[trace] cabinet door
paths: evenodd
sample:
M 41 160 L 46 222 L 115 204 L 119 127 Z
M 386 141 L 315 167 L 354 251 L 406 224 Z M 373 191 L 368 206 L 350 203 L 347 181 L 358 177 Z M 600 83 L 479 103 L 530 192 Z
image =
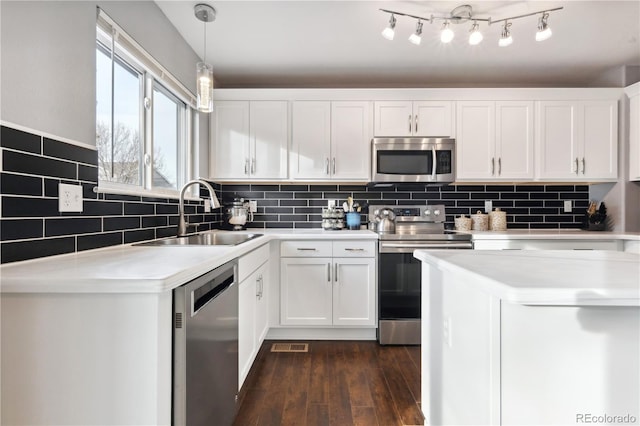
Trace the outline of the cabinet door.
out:
M 239 362 L 238 377 L 239 389 L 240 389 L 249 371 L 257 353 L 255 344 L 256 340 L 256 310 L 257 288 L 257 273 L 256 271 L 239 284 L 238 335 L 238 358 Z
M 453 121 L 453 111 L 452 102 L 448 101 L 422 101 L 413 103 L 413 133 L 415 136 L 438 137 L 452 137 L 455 135 Z
M 332 258 L 281 258 L 281 325 L 332 325 Z
M 335 258 L 334 263 L 333 313 L 333 325 L 349 325 L 353 326 L 374 325 L 376 317 L 375 272 L 375 258 Z
M 456 180 L 490 179 L 496 176 L 497 167 L 495 155 L 495 102 L 479 101 L 457 102 L 457 109 L 456 120 L 457 124 L 456 155 Z
M 214 110 L 214 135 L 215 139 L 214 146 L 210 156 L 213 169 L 213 177 L 221 179 L 236 178 L 249 178 L 249 163 L 250 159 L 249 146 L 249 102 L 243 101 L 217 101 Z
M 617 117 L 617 101 L 589 101 L 582 103 L 583 118 L 581 135 L 583 139 L 582 151 L 579 161 L 579 177 L 587 179 L 617 179 L 617 148 L 618 144 L 617 131 L 618 124 Z
M 370 180 L 370 151 L 372 132 L 372 110 L 370 102 L 331 102 L 331 174 L 333 179 L 346 180 Z
M 250 140 L 251 146 L 250 173 L 252 178 L 265 179 L 287 179 L 288 141 L 288 105 L 286 101 L 251 101 L 250 106 Z
M 375 124 L 374 135 L 377 137 L 388 137 L 392 136 L 401 137 L 411 136 L 413 133 L 413 109 L 412 102 L 408 101 L 381 101 L 374 103 L 374 126 Z
M 537 148 L 536 161 L 536 177 L 543 180 L 558 179 L 576 180 L 578 170 L 578 113 L 579 107 L 576 102 L 568 101 L 540 101 L 537 108 L 536 143 Z
M 501 179 L 514 180 L 532 180 L 534 176 L 534 141 L 533 102 L 509 101 L 496 102 L 496 153 L 497 161 L 494 176 Z
M 330 175 L 330 102 L 302 101 L 293 102 L 292 111 L 292 142 L 290 160 L 290 167 L 291 177 L 295 179 L 328 179 Z

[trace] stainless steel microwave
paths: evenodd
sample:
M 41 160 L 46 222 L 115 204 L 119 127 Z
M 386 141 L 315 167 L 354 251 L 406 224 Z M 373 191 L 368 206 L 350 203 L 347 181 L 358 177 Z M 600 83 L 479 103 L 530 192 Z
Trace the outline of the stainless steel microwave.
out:
M 447 138 L 373 138 L 372 143 L 372 182 L 405 182 L 446 183 L 455 181 L 455 139 Z

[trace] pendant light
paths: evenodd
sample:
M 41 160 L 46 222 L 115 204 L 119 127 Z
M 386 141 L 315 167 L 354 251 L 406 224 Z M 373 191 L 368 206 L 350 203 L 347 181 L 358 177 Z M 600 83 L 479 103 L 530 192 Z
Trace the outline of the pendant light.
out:
M 197 89 L 197 107 L 198 111 L 208 113 L 213 111 L 213 89 L 214 85 L 213 74 L 213 69 L 211 65 L 206 62 L 206 24 L 215 20 L 216 12 L 214 8 L 206 4 L 197 4 L 194 8 L 195 15 L 198 20 L 204 23 L 204 49 L 203 62 L 197 62 L 197 79 L 196 83 Z

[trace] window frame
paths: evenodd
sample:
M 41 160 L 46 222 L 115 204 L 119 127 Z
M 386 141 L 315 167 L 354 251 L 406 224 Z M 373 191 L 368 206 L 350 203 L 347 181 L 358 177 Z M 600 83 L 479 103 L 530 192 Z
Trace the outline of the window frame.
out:
M 140 74 L 140 119 L 139 123 L 140 137 L 141 162 L 140 185 L 133 185 L 99 179 L 97 192 L 127 194 L 145 196 L 158 196 L 172 198 L 178 198 L 181 187 L 193 177 L 193 172 L 197 160 L 194 156 L 198 142 L 195 138 L 199 116 L 194 112 L 195 96 L 178 83 L 176 79 L 140 47 L 100 10 L 96 30 L 96 54 L 99 50 L 110 58 L 112 46 L 114 51 L 113 59 L 120 65 Z M 154 90 L 158 90 L 178 105 L 179 112 L 175 122 L 178 127 L 176 188 L 153 187 L 153 102 Z M 117 41 L 124 37 L 127 45 L 134 46 L 136 52 L 130 52 Z M 196 185 L 190 188 L 190 195 L 194 196 L 199 192 Z M 105 28 L 106 24 L 111 27 L 112 34 L 108 33 Z M 184 98 L 187 93 L 190 99 Z M 177 92 L 171 89 L 177 87 Z M 138 58 L 135 54 L 143 56 Z

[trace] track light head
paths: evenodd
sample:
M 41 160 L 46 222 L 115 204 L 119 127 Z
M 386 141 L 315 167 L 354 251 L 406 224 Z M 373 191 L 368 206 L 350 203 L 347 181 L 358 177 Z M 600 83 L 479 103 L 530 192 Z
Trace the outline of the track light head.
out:
M 513 43 L 513 39 L 510 32 L 511 23 L 508 23 L 508 21 L 505 21 L 502 29 L 501 36 L 498 42 L 499 47 L 506 47 L 512 44 Z
M 483 36 L 481 32 L 479 31 L 479 27 L 478 23 L 474 21 L 474 22 L 470 31 L 469 39 L 468 41 L 470 45 L 478 45 L 483 40 Z
M 548 12 L 544 12 L 539 19 L 538 24 L 538 30 L 535 37 L 536 41 L 542 41 L 546 40 L 551 37 L 552 33 L 551 29 L 548 25 L 547 21 L 549 16 Z
M 448 43 L 452 41 L 455 35 L 453 31 L 449 28 L 450 24 L 448 20 L 446 20 L 443 25 L 441 30 L 440 37 L 442 43 Z
M 396 19 L 394 15 L 395 14 L 391 14 L 389 22 L 389 24 L 382 32 L 382 36 L 388 40 L 390 40 L 390 41 L 394 39 L 395 31 L 394 29 L 396 24 Z
M 418 20 L 415 33 L 411 34 L 408 40 L 412 43 L 416 45 L 420 45 L 421 41 L 421 36 L 422 32 L 423 24 L 420 19 Z

